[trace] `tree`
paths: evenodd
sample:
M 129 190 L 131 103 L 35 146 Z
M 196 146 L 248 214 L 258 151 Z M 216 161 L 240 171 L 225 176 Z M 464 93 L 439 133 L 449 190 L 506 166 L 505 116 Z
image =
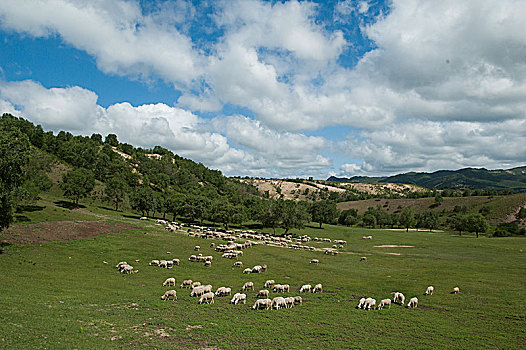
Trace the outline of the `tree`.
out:
M 117 135 L 113 134 L 108 134 L 105 139 L 104 143 L 107 144 L 109 144 L 111 146 L 117 147 L 119 144 L 117 137 Z
M 335 204 L 330 202 L 324 201 L 318 201 L 320 202 L 315 202 L 311 204 L 310 209 L 310 213 L 313 221 L 319 223 L 320 228 L 322 228 L 322 224 L 325 223 L 329 224 L 334 222 L 338 215 L 338 210 Z
M 358 211 L 355 209 L 350 209 L 342 211 L 339 217 L 338 222 L 340 225 L 350 226 L 356 224 L 358 221 Z
M 115 209 L 117 212 L 119 204 L 123 202 L 126 196 L 127 190 L 128 190 L 128 186 L 126 182 L 122 177 L 118 176 L 113 176 L 106 181 L 105 185 L 104 196 L 106 200 L 111 202 L 115 205 Z
M 281 227 L 285 229 L 285 235 L 291 229 L 303 229 L 305 224 L 310 220 L 310 216 L 308 212 L 306 207 L 301 203 L 296 202 L 291 200 L 286 200 L 282 202 L 282 212 Z
M 479 233 L 483 233 L 486 232 L 489 227 L 489 226 L 485 218 L 480 214 L 472 214 L 467 217 L 467 231 L 471 232 L 475 232 L 477 238 L 479 237 Z
M 438 228 L 439 222 L 439 218 L 438 213 L 430 211 L 427 211 L 422 214 L 421 218 L 422 222 L 421 226 L 425 228 L 428 228 L 430 232 L 434 229 Z
M 467 217 L 464 215 L 454 215 L 449 221 L 449 226 L 455 230 L 459 232 L 459 236 L 461 236 L 462 235 L 462 231 L 467 231 Z
M 131 208 L 142 213 L 142 216 L 147 216 L 152 209 L 154 204 L 154 193 L 152 189 L 148 185 L 143 185 L 135 190 L 132 194 L 130 200 Z
M 29 160 L 29 154 L 30 146 L 28 137 L 22 133 L 19 129 L 0 125 L 0 231 L 5 228 L 8 228 L 13 219 L 14 203 L 14 194 L 18 187 L 22 184 L 23 176 L 22 170 Z
M 259 219 L 263 226 L 267 227 L 271 227 L 275 236 L 276 233 L 276 228 L 280 223 L 282 216 L 282 210 L 281 201 L 271 199 L 263 204 Z
M 79 199 L 86 197 L 93 189 L 95 185 L 95 180 L 94 176 L 92 172 L 86 169 L 82 168 L 78 168 L 69 171 L 63 175 L 62 180 L 60 184 L 60 188 L 64 191 L 64 195 L 68 198 L 73 200 L 76 206 L 78 207 Z
M 519 220 L 526 219 L 526 209 L 525 207 L 521 207 L 517 213 L 516 214 L 516 219 Z
M 377 223 L 376 221 L 376 217 L 372 214 L 371 213 L 367 213 L 363 216 L 362 220 L 365 226 L 366 226 L 372 229 L 373 228 L 375 228 Z
M 415 217 L 413 209 L 410 207 L 405 207 L 401 210 L 400 214 L 399 219 L 400 224 L 405 228 L 406 228 L 406 233 L 410 227 L 414 225 L 415 221 Z

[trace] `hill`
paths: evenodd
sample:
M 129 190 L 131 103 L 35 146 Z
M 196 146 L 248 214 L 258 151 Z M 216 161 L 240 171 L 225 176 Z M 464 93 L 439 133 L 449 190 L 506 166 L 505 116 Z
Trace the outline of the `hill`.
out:
M 413 184 L 429 188 L 439 188 L 437 189 L 449 188 L 453 189 L 458 188 L 510 190 L 526 192 L 526 166 L 503 170 L 489 170 L 482 168 L 478 169 L 474 168 L 467 168 L 453 171 L 447 170 L 442 170 L 430 173 L 422 172 L 412 172 L 386 177 L 367 177 L 363 176 L 347 178 L 329 177 L 327 181 L 338 182 L 368 182 Z

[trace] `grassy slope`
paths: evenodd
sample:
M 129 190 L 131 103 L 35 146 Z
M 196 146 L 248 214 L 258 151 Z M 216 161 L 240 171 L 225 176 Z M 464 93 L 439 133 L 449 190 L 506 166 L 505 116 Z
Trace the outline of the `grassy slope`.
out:
M 526 347 L 524 294 L 526 241 L 522 238 L 478 239 L 436 233 L 368 230 L 327 226 L 322 230 L 307 228 L 303 232 L 313 236 L 346 239 L 350 244 L 337 256 L 326 256 L 319 252 L 308 252 L 262 246 L 247 249 L 242 260 L 247 267 L 266 262 L 269 271 L 258 275 L 243 275 L 240 269 L 233 269 L 231 260 L 223 259 L 207 245 L 211 242 L 164 231 L 162 227 L 118 215 L 110 220 L 141 224 L 142 229 L 77 241 L 21 247 L 9 247 L 6 254 L 0 254 L 0 348 L 78 348 L 82 349 L 134 347 L 139 348 L 196 348 L 214 346 L 224 349 L 253 348 L 446 348 L 522 348 Z M 327 293 L 304 295 L 305 304 L 290 310 L 252 311 L 248 306 L 257 298 L 250 292 L 247 305 L 229 306 L 226 298 L 217 298 L 215 305 L 197 305 L 197 299 L 188 297 L 189 291 L 177 288 L 179 301 L 162 302 L 159 298 L 167 288 L 161 286 L 164 279 L 174 275 L 178 283 L 187 278 L 211 284 L 216 288 L 223 285 L 239 289 L 245 281 L 253 281 L 258 289 L 267 278 L 290 284 L 294 296 L 303 283 L 322 283 Z M 393 290 L 401 290 L 408 298 L 417 295 L 422 308 L 410 310 L 397 306 L 381 311 L 355 310 L 357 296 L 372 296 L 378 299 L 387 298 Z M 214 255 L 214 264 L 209 268 L 186 260 L 195 244 L 200 244 L 204 254 Z M 181 266 L 168 270 L 146 266 L 152 258 L 181 258 Z M 112 266 L 124 259 L 140 270 L 138 274 L 123 276 Z M 373 248 L 382 244 L 414 245 L 414 248 Z M 428 297 L 421 295 L 429 284 L 435 285 L 435 296 Z M 462 294 L 452 296 L 449 291 L 458 284 Z M 321 264 L 315 267 L 307 262 L 312 258 L 320 258 Z M 368 255 L 368 263 L 359 263 L 359 256 Z M 361 240 L 363 234 L 373 234 L 373 240 Z M 328 243 L 311 243 L 324 248 Z M 386 252 L 403 254 L 396 257 Z
M 375 207 L 379 205 L 385 210 L 391 213 L 396 211 L 399 206 L 403 207 L 408 206 L 413 207 L 416 213 L 430 210 L 439 212 L 444 209 L 447 211 L 452 211 L 456 205 L 467 207 L 468 212 L 478 212 L 483 206 L 487 206 L 490 210 L 488 217 L 492 222 L 496 222 L 503 221 L 510 213 L 514 212 L 520 206 L 526 204 L 526 193 L 521 193 L 507 196 L 483 197 L 484 196 L 462 197 L 455 197 L 445 198 L 442 204 L 437 207 L 432 207 L 434 203 L 434 198 L 408 199 L 392 199 L 388 200 L 382 199 L 371 199 L 360 201 L 343 202 L 338 204 L 338 208 L 342 210 L 353 208 L 358 210 L 359 214 L 363 214 L 369 207 Z

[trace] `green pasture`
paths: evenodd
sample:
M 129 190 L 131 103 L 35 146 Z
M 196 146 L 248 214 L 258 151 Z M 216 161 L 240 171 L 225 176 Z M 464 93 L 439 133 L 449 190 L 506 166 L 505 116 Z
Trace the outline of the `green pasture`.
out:
M 167 232 L 160 225 L 119 216 L 118 221 L 137 224 L 141 228 L 88 239 L 31 246 L 6 246 L 0 257 L 0 349 L 107 349 L 111 348 L 204 349 L 472 349 L 524 349 L 526 345 L 526 306 L 525 299 L 526 273 L 526 240 L 522 238 L 477 238 L 443 232 L 437 233 L 358 229 L 326 225 L 321 230 L 313 226 L 301 231 L 311 236 L 345 239 L 348 243 L 338 256 L 328 256 L 320 252 L 311 252 L 261 245 L 246 249 L 240 260 L 247 267 L 266 263 L 269 270 L 260 274 L 243 275 L 241 269 L 232 267 L 233 260 L 221 258 L 209 245 L 221 241 L 189 237 L 185 234 Z M 322 283 L 326 292 L 319 294 L 302 294 L 305 303 L 292 309 L 252 311 L 250 307 L 256 299 L 256 293 L 268 278 L 291 285 L 291 296 L 297 295 L 302 284 Z M 236 293 L 247 280 L 255 282 L 256 292 L 249 292 L 247 305 L 229 305 L 229 297 L 217 298 L 214 305 L 198 305 L 196 298 L 189 297 L 189 290 L 178 288 L 183 279 L 190 279 L 217 287 L 230 286 Z M 389 298 L 392 291 L 402 291 L 408 299 L 416 295 L 421 302 L 417 310 L 394 305 L 391 309 L 368 311 L 355 309 L 359 297 Z M 161 284 L 168 277 L 176 277 L 178 301 L 163 301 L 159 298 L 168 288 Z M 195 245 L 200 245 L 202 254 L 215 257 L 211 267 L 188 261 Z M 170 270 L 147 266 L 151 259 L 181 258 L 181 265 Z M 122 275 L 113 267 L 123 259 L 140 271 L 136 274 Z M 379 245 L 409 245 L 413 248 L 375 248 Z M 422 295 L 429 284 L 436 288 L 433 296 Z M 309 242 L 316 247 L 331 247 L 329 243 Z M 461 288 L 461 294 L 449 294 L 455 285 Z M 313 257 L 321 260 L 319 265 L 308 264 Z M 373 235 L 373 240 L 360 239 L 364 235 Z M 367 256 L 368 262 L 359 262 L 361 256 Z

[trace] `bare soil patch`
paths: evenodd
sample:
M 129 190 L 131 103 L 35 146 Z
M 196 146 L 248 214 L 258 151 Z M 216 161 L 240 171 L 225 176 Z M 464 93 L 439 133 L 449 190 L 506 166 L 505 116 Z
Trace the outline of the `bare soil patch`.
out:
M 60 221 L 56 222 L 46 222 L 23 225 L 12 225 L 9 230 L 0 234 L 0 240 L 4 243 L 14 243 L 20 245 L 34 245 L 44 243 L 63 241 L 68 241 L 94 237 L 105 234 L 112 233 L 118 233 L 132 229 L 139 229 L 139 227 L 123 223 L 111 224 L 100 221 Z

